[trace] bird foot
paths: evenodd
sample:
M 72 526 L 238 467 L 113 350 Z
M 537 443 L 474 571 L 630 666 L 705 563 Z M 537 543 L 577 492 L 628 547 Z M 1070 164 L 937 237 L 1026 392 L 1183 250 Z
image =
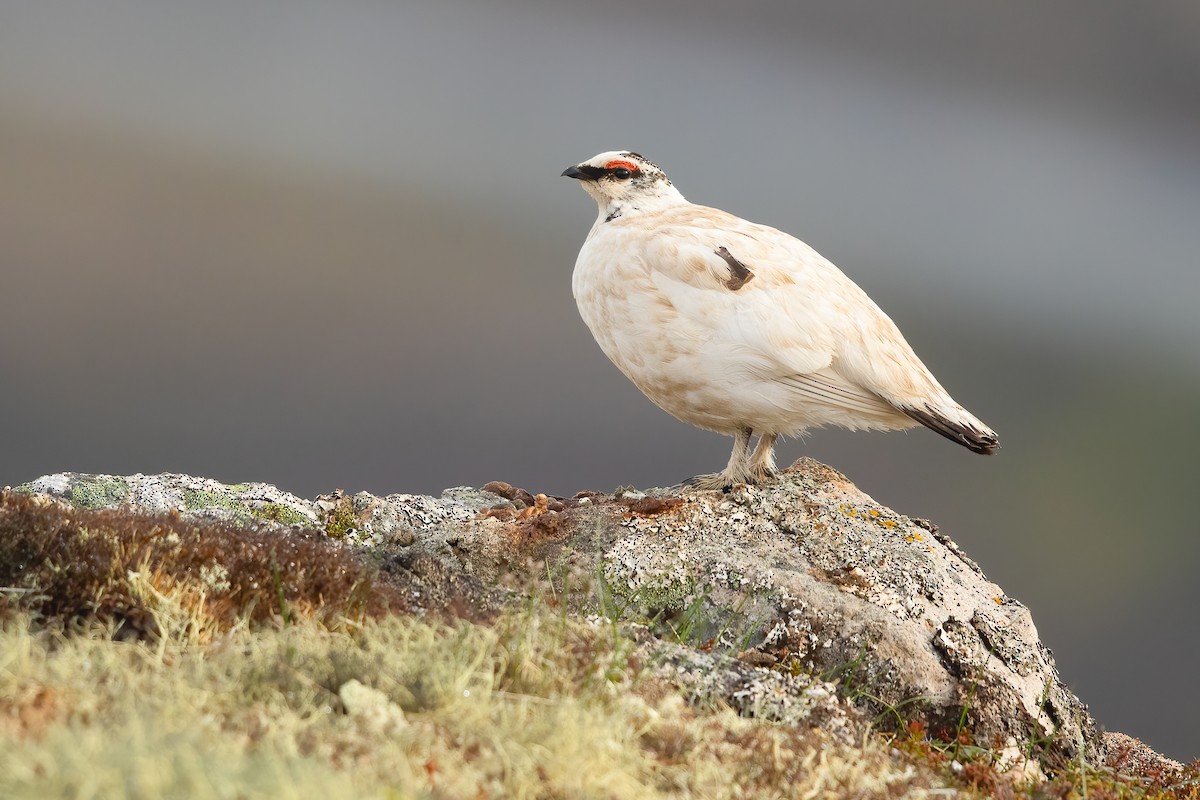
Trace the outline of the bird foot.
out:
M 762 483 L 778 475 L 776 471 L 754 470 L 734 475 L 724 472 L 697 475 L 683 481 L 681 486 L 704 490 L 720 490 L 727 493 L 737 484 L 755 485 Z
M 718 490 L 727 493 L 737 484 L 754 485 L 764 483 L 776 477 L 779 473 L 775 467 L 757 466 L 735 475 L 731 474 L 727 471 L 697 475 L 683 481 L 681 486 L 703 490 Z
M 756 465 L 751 468 L 748 483 L 757 484 L 761 484 L 775 478 L 779 475 L 779 470 L 773 465 Z
M 682 486 L 702 490 L 719 490 L 728 493 L 736 482 L 724 472 L 714 473 L 697 475 L 687 479 L 682 482 Z

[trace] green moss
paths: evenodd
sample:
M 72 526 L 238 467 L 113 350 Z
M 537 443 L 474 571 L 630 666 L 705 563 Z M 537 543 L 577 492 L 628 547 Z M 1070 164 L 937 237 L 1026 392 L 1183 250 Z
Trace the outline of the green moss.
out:
M 77 508 L 98 509 L 121 504 L 127 499 L 129 491 L 127 482 L 123 478 L 81 477 L 72 485 L 68 501 Z
M 270 502 L 259 505 L 252 505 L 244 500 L 231 496 L 231 494 L 247 490 L 248 486 L 243 483 L 226 487 L 226 493 L 203 490 L 187 489 L 184 493 L 184 503 L 187 510 L 196 510 L 216 508 L 234 512 L 235 521 L 247 522 L 251 519 L 262 519 L 289 525 L 312 526 L 312 520 L 302 513 L 284 504 Z
M 612 597 L 620 608 L 640 612 L 675 611 L 685 608 L 694 599 L 696 592 L 696 584 L 692 578 L 673 579 L 669 576 L 657 576 L 662 583 L 642 583 L 634 587 L 625 575 L 617 574 L 617 570 L 611 562 L 601 566 L 600 574 L 604 591 Z
M 342 498 L 330 513 L 326 521 L 325 528 L 326 533 L 332 538 L 339 539 L 343 538 L 351 531 L 359 528 L 359 518 L 355 512 L 353 500 L 349 498 Z
M 261 506 L 249 508 L 249 513 L 256 518 L 268 520 L 287 525 L 312 526 L 312 520 L 302 513 L 284 504 L 278 503 L 265 503 Z
M 245 519 L 253 516 L 253 511 L 245 502 L 234 498 L 227 495 L 205 490 L 185 489 L 184 494 L 184 505 L 187 510 L 195 510 L 217 508 L 236 512 L 239 519 Z
M 673 611 L 681 610 L 689 606 L 694 599 L 696 588 L 694 583 L 690 581 L 680 581 L 659 586 L 651 585 L 645 585 L 640 587 L 635 591 L 636 599 L 640 604 L 650 609 Z
M 184 494 L 184 505 L 189 510 L 214 507 L 227 508 L 235 502 L 230 498 L 210 491 L 190 489 L 185 489 Z M 248 510 L 244 504 L 238 503 L 238 507 L 244 510 Z

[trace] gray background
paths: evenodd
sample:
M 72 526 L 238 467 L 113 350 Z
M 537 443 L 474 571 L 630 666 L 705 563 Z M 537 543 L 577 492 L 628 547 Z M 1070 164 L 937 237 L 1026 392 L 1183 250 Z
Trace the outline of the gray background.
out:
M 1000 432 L 1004 450 L 985 460 L 922 430 L 900 435 L 823 431 L 781 447 L 784 464 L 804 453 L 834 464 L 884 504 L 938 521 L 1012 595 L 1029 605 L 1066 678 L 1103 722 L 1184 760 L 1200 756 L 1197 446 L 1200 442 L 1200 5 L 1193 2 L 886 2 L 695 4 L 390 2 L 161 4 L 81 1 L 0 5 L 0 485 L 55 471 L 192 472 L 231 481 L 264 480 L 306 496 L 332 489 L 429 492 L 496 479 L 551 493 L 668 484 L 725 462 L 729 440 L 686 427 L 654 408 L 604 359 L 575 313 L 569 275 L 595 207 L 560 170 L 605 149 L 634 148 L 661 163 L 688 198 L 789 230 L 834 260 L 895 318 L 920 354 L 958 399 Z

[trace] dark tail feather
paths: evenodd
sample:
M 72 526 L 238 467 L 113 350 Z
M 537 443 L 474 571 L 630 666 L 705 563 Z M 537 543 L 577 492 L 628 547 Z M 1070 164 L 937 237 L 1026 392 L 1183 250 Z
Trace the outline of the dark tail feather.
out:
M 906 415 L 930 429 L 974 452 L 987 455 L 993 454 L 1001 447 L 995 434 L 978 428 L 972 425 L 952 421 L 928 406 L 923 409 L 909 408 L 905 407 L 900 409 Z

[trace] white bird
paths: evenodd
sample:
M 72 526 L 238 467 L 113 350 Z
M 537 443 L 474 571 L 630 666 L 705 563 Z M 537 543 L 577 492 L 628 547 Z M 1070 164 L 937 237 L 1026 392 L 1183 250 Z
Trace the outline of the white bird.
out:
M 599 215 L 580 250 L 573 275 L 573 292 L 582 317 L 605 354 L 652 402 L 681 421 L 735 438 L 732 455 L 723 472 L 691 478 L 687 483 L 702 488 L 727 488 L 734 484 L 759 482 L 776 473 L 773 451 L 776 438 L 828 424 L 854 429 L 904 429 L 921 424 L 977 453 L 992 454 L 999 446 L 996 434 L 952 399 L 912 350 L 893 321 L 850 279 L 808 245 L 779 230 L 744 220 L 723 211 L 688 202 L 656 164 L 631 151 L 610 151 L 566 169 L 561 175 L 577 179 L 599 206 Z M 752 453 L 749 442 L 756 432 L 760 438 Z

